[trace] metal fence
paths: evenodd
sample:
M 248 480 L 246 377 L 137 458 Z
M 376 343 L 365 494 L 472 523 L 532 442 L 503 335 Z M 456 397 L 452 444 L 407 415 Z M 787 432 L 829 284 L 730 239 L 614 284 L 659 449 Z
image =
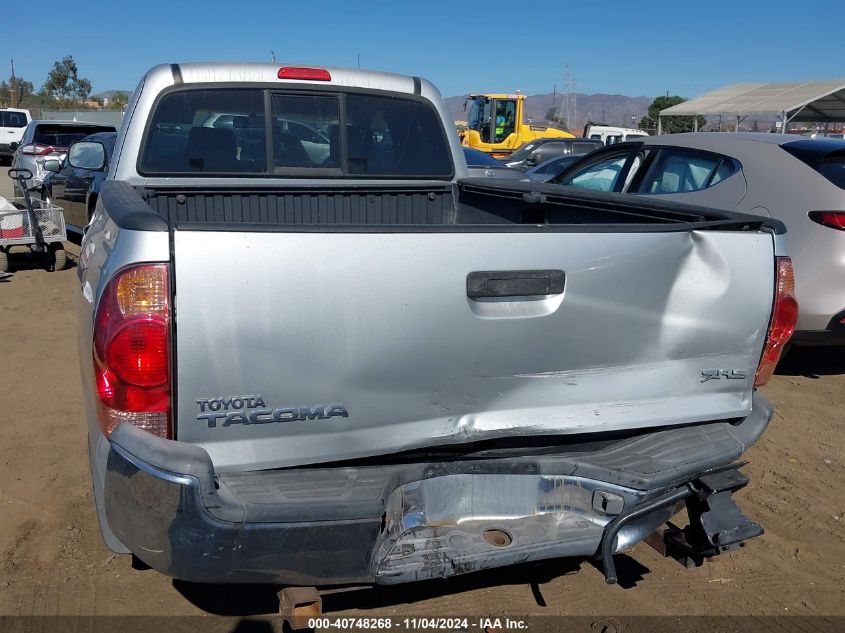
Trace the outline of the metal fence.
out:
M 119 127 L 123 118 L 124 112 L 115 110 L 100 110 L 86 109 L 64 110 L 57 110 L 37 108 L 30 108 L 30 113 L 33 119 L 62 120 L 66 120 L 95 123 L 110 124 Z

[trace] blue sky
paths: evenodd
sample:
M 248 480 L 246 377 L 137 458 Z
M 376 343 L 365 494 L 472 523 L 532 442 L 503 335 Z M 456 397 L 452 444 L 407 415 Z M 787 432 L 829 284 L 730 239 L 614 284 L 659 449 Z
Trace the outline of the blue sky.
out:
M 359 52 L 362 67 L 420 75 L 432 80 L 446 97 L 471 91 L 522 91 L 528 94 L 551 92 L 554 83 L 561 89 L 564 66 L 568 62 L 579 92 L 656 96 L 668 92 L 690 97 L 733 82 L 845 78 L 845 1 L 818 0 L 806 6 L 782 1 L 625 2 L 621 0 L 504 2 L 380 1 L 231 1 L 180 2 L 176 0 L 79 1 L 41 3 L 37 14 L 55 11 L 49 20 L 23 12 L 37 23 L 53 25 L 58 37 L 42 30 L 21 25 L 11 31 L 22 35 L 20 52 L 12 39 L 4 37 L 0 46 L 0 76 L 9 76 L 8 59 L 14 56 L 17 74 L 41 87 L 53 62 L 70 53 L 77 61 L 81 75 L 90 79 L 94 90 L 133 89 L 146 69 L 160 62 L 208 60 L 269 60 L 274 49 L 278 60 L 314 64 L 354 66 Z

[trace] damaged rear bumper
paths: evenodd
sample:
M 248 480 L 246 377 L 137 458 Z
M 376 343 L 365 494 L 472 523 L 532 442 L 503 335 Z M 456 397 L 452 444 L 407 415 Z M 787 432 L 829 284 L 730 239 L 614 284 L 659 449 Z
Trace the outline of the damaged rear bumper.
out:
M 691 557 L 713 555 L 763 531 L 740 514 L 729 495 L 748 480 L 727 467 L 758 439 L 771 418 L 771 407 L 756 393 L 752 413 L 740 422 L 717 422 L 651 432 L 625 439 L 582 442 L 521 456 L 478 453 L 473 458 L 350 467 L 303 468 L 242 473 L 216 473 L 207 452 L 194 445 L 160 439 L 123 424 L 112 433 L 104 489 L 106 523 L 119 540 L 145 563 L 166 574 L 193 582 L 262 582 L 295 585 L 396 584 L 558 557 L 603 557 L 609 582 L 613 579 L 612 553 L 631 547 L 671 518 L 683 502 L 692 508 L 693 529 L 672 537 L 675 548 L 689 546 Z

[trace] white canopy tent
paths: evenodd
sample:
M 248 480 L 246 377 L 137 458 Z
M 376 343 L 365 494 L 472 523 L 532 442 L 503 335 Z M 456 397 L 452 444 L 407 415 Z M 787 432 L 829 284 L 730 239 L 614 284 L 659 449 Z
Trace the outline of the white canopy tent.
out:
M 789 122 L 811 122 L 820 123 L 845 122 L 845 79 L 816 81 L 763 83 L 745 83 L 729 85 L 661 111 L 658 120 L 658 134 L 662 133 L 662 118 L 669 116 L 695 116 L 695 127 L 697 132 L 698 115 L 736 116 L 737 125 L 749 115 L 764 115 L 775 116 L 781 123 L 781 129 L 785 131 Z

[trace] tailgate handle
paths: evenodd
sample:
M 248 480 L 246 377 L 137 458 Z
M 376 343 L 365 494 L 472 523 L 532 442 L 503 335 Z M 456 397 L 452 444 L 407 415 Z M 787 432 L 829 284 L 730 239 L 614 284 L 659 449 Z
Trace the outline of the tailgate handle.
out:
M 469 273 L 467 277 L 467 297 L 471 299 L 511 297 L 525 297 L 544 296 L 562 294 L 564 287 L 565 273 L 560 270 L 530 270 L 528 271 L 481 271 Z

